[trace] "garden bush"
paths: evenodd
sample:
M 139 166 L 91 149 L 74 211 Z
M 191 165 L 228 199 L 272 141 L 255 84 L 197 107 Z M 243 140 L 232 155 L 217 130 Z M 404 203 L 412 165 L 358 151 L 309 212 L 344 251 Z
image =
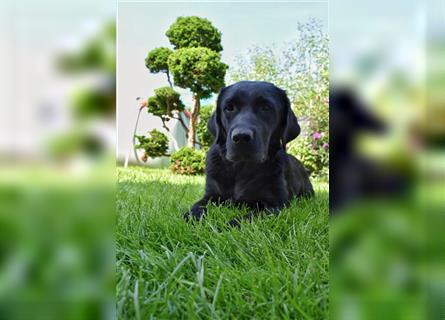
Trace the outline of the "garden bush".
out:
M 171 162 L 170 169 L 174 172 L 179 174 L 192 175 L 203 174 L 205 169 L 205 159 L 206 155 L 204 151 L 200 150 L 196 150 L 189 147 L 184 147 L 172 154 L 170 162 Z
M 166 135 L 159 131 L 155 129 L 150 131 L 148 136 L 140 135 L 136 135 L 136 137 L 139 142 L 136 146 L 137 149 L 145 151 L 142 159 L 145 163 L 149 157 L 153 158 L 163 156 L 167 156 L 168 146 L 168 139 Z
M 300 107 L 304 110 L 305 114 L 309 114 L 301 124 L 303 129 L 302 133 L 299 137 L 288 144 L 288 152 L 296 156 L 311 173 L 315 176 L 319 176 L 324 178 L 328 178 L 329 172 L 329 112 L 327 94 L 327 89 L 316 94 L 312 97 L 310 103 L 306 106 Z
M 165 121 L 172 117 L 172 112 L 179 112 L 183 111 L 185 107 L 180 98 L 180 94 L 173 89 L 167 86 L 168 87 L 162 87 L 154 90 L 155 95 L 151 97 L 147 100 L 147 109 L 148 113 L 155 115 L 153 116 L 161 117 L 161 119 Z
M 297 157 L 303 164 L 313 175 L 327 178 L 329 171 L 328 173 L 329 159 L 329 150 L 328 135 L 322 132 L 315 132 L 314 134 L 301 136 L 289 143 L 287 151 L 291 154 L 296 155 Z

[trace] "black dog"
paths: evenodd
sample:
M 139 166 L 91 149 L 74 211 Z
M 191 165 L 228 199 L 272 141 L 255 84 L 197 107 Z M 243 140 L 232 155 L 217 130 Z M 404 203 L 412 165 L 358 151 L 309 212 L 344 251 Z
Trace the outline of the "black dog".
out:
M 330 93 L 330 180 L 329 205 L 331 214 L 337 213 L 352 203 L 372 197 L 395 197 L 402 194 L 406 188 L 407 180 L 402 173 L 393 168 L 389 168 L 385 165 L 360 154 L 355 145 L 360 135 L 365 133 L 383 135 L 388 131 L 387 125 L 373 114 L 370 107 L 365 105 L 356 92 L 346 88 L 331 88 Z
M 286 92 L 267 82 L 242 81 L 224 88 L 220 91 L 217 101 L 217 107 L 209 121 L 208 126 L 209 130 L 216 139 L 207 154 L 206 163 L 206 184 L 204 197 L 194 204 L 188 212 L 183 215 L 186 220 L 192 218 L 200 220 L 206 211 L 207 202 L 219 203 L 228 201 L 234 204 L 244 204 L 251 208 L 252 212 L 241 218 L 249 220 L 258 215 L 278 213 L 280 209 L 286 206 L 292 198 L 300 196 L 310 196 L 314 193 L 308 174 L 302 164 L 294 157 L 286 153 L 286 144 L 297 137 L 301 131 L 296 117 L 291 108 Z M 235 226 L 239 224 L 239 219 L 234 219 L 228 224 Z

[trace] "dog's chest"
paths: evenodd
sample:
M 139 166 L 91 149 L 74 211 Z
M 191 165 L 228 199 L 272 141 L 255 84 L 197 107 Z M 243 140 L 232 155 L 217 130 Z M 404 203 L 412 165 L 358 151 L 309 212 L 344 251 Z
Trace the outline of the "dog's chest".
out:
M 214 180 L 212 179 L 215 184 L 212 184 L 214 189 L 225 198 L 241 202 L 250 202 L 256 199 L 262 198 L 262 195 L 266 193 L 268 187 L 272 181 L 270 180 L 276 180 L 272 177 L 267 177 L 259 170 L 252 170 L 252 168 L 244 168 L 236 170 L 231 170 L 227 167 L 226 170 L 218 172 L 218 176 L 213 176 Z
M 286 184 L 281 164 L 277 161 L 260 164 L 244 164 L 232 165 L 222 161 L 214 161 L 212 166 L 207 175 L 207 192 L 210 194 L 217 194 L 223 199 L 229 199 L 240 203 L 255 204 L 262 203 L 267 204 L 271 202 L 275 199 L 280 199 L 285 198 L 287 193 Z
M 282 182 L 279 175 L 266 175 L 259 172 L 255 172 L 250 175 L 244 175 L 236 177 L 231 196 L 234 201 L 253 204 L 258 203 L 268 204 L 269 200 L 276 197 L 276 193 L 281 191 L 281 186 Z

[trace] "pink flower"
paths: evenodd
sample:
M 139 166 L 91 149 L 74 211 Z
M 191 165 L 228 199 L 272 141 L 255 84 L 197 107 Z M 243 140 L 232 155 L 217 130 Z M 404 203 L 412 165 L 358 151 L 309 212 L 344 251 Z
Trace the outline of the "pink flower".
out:
M 327 149 L 329 146 L 329 144 L 327 143 L 323 143 L 322 147 L 323 149 Z
M 315 132 L 312 136 L 314 140 L 319 140 L 321 138 L 322 134 L 318 132 Z
M 143 108 L 147 107 L 147 102 L 148 101 L 144 100 L 140 102 L 139 105 L 139 109 L 143 109 Z

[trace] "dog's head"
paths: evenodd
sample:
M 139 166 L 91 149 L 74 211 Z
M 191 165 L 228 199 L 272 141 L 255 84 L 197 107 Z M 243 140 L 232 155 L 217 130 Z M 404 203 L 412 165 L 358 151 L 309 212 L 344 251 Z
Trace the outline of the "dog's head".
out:
M 372 113 L 372 109 L 363 102 L 355 92 L 347 88 L 331 88 L 329 101 L 330 125 L 330 142 L 331 150 L 336 155 L 345 153 L 349 153 L 359 135 L 364 133 L 375 134 L 384 134 L 387 129 L 385 123 Z
M 289 100 L 285 92 L 269 82 L 243 81 L 226 87 L 221 90 L 217 99 L 217 107 L 209 121 L 208 126 L 209 130 L 215 138 L 215 143 L 224 147 L 226 159 L 233 162 L 242 161 L 264 162 L 268 159 L 270 150 L 284 146 L 299 135 L 300 129 L 297 119 L 290 106 Z

